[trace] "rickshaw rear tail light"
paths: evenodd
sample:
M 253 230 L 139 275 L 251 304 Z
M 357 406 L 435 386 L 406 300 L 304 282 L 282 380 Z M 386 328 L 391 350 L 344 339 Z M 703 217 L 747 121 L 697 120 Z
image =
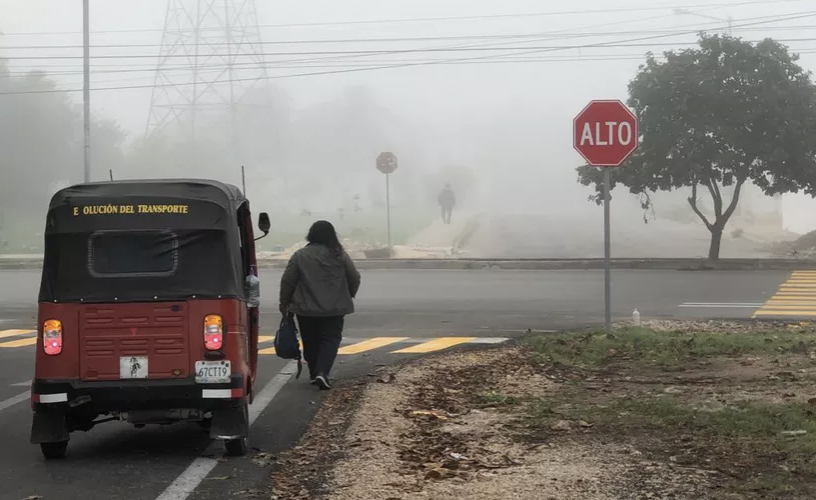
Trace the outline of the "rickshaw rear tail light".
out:
M 209 315 L 205 317 L 204 324 L 204 337 L 205 347 L 209 350 L 220 350 L 223 344 L 223 319 L 217 315 Z
M 63 331 L 61 322 L 58 320 L 46 320 L 43 325 L 43 346 L 45 354 L 53 356 L 62 353 L 63 339 Z

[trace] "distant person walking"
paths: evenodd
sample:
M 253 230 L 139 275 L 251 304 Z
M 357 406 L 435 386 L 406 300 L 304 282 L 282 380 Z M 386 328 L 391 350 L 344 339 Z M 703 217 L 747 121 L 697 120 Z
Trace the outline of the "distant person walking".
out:
M 437 198 L 442 211 L 442 219 L 444 224 L 450 224 L 451 222 L 452 211 L 455 206 L 456 202 L 455 196 L 450 184 L 446 184 L 444 188 Z
M 317 221 L 311 227 L 307 236 L 308 245 L 296 252 L 289 261 L 281 280 L 280 289 L 280 310 L 282 314 L 296 314 L 303 343 L 304 357 L 308 365 L 311 382 L 324 390 L 331 389 L 329 375 L 335 361 L 342 338 L 345 316 L 354 312 L 354 300 L 361 284 L 361 277 L 352 260 L 341 245 L 333 225 L 326 221 Z

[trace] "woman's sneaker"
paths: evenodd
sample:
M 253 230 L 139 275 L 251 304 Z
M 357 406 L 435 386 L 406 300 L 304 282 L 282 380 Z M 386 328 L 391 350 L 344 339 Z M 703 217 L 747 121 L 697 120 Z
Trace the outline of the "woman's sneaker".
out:
M 316 385 L 322 390 L 327 390 L 331 389 L 331 386 L 326 376 L 321 374 L 316 377 L 314 383 Z

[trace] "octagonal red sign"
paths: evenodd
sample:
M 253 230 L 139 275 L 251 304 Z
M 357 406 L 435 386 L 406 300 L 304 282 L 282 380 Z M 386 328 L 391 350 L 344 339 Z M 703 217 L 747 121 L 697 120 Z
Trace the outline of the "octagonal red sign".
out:
M 634 151 L 637 147 L 638 141 L 638 126 L 636 117 L 620 100 L 593 100 L 575 118 L 573 124 L 573 146 L 591 166 L 613 167 L 621 165 Z

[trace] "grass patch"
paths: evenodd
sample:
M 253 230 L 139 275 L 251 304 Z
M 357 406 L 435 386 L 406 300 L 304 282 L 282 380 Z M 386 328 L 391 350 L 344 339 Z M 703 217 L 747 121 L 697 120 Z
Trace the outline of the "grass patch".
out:
M 793 431 L 804 430 L 807 434 L 792 442 L 802 443 L 816 440 L 816 420 L 810 405 L 793 402 L 782 404 L 747 402 L 736 404 L 720 409 L 703 409 L 692 406 L 673 396 L 658 396 L 620 399 L 606 406 L 595 405 L 576 408 L 576 414 L 584 414 L 602 422 L 619 425 L 635 425 L 639 427 L 652 427 L 656 429 L 686 429 L 722 437 L 739 438 L 751 437 L 763 439 L 784 440 L 783 431 Z
M 732 469 L 735 477 L 741 477 L 731 487 L 738 491 L 780 494 L 810 487 L 806 485 L 793 486 L 792 481 L 816 475 L 816 425 L 813 406 L 794 402 L 782 404 L 747 402 L 715 410 L 697 408 L 673 396 L 622 398 L 606 404 L 583 404 L 559 405 L 554 400 L 538 399 L 527 407 L 526 417 L 527 428 L 552 433 L 556 422 L 563 420 L 571 422 L 587 421 L 594 431 L 616 439 L 642 438 L 646 436 L 659 437 L 661 444 L 656 445 L 650 438 L 640 443 L 657 454 L 688 453 L 693 463 L 713 463 L 728 468 L 736 461 L 752 463 L 746 468 Z M 806 433 L 793 436 L 785 435 L 784 431 L 805 431 Z
M 485 408 L 491 408 L 506 407 L 518 405 L 520 401 L 517 397 L 500 393 L 493 391 L 489 391 L 475 395 L 475 403 L 479 406 Z
M 566 333 L 533 337 L 530 342 L 537 355 L 548 361 L 572 367 L 587 368 L 597 368 L 620 361 L 669 367 L 704 357 L 754 355 L 776 353 L 805 353 L 816 350 L 816 335 L 791 332 L 757 333 L 706 333 L 660 332 L 643 328 L 625 328 L 609 334 L 605 332 Z

